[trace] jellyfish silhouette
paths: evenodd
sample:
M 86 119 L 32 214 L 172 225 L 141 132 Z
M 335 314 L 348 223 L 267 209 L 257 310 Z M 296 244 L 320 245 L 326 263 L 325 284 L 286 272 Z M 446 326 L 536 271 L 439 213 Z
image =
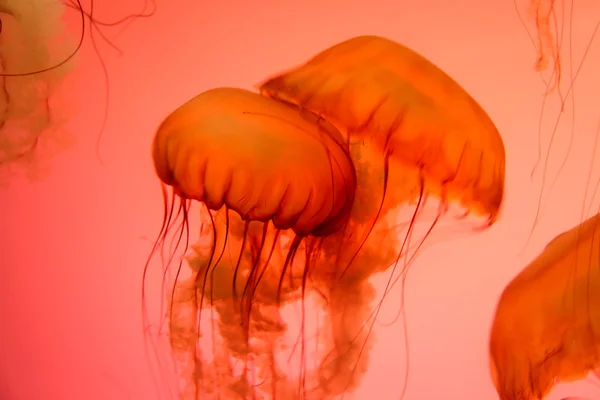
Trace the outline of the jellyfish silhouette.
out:
M 503 292 L 499 301 L 492 327 L 490 343 L 491 371 L 493 380 L 501 400 L 542 400 L 557 382 L 566 382 L 582 379 L 591 372 L 597 373 L 600 363 L 600 213 L 579 225 L 559 235 L 547 245 L 541 254 L 510 282 Z
M 185 232 L 191 199 L 203 204 L 201 236 L 188 257 L 190 276 L 178 269 L 168 311 L 170 344 L 185 384 L 181 389 L 185 398 L 221 398 L 326 399 L 352 392 L 366 371 L 372 338 L 371 329 L 382 301 L 372 308 L 376 293 L 369 278 L 393 268 L 385 295 L 404 272 L 436 224 L 454 203 L 460 206 L 462 218 L 468 213 L 484 219 L 486 228 L 497 219 L 503 197 L 504 175 L 504 148 L 498 132 L 485 112 L 457 83 L 416 53 L 383 38 L 357 37 L 325 51 L 296 71 L 272 79 L 260 87 L 262 96 L 238 89 L 216 89 L 203 93 L 173 112 L 159 128 L 154 141 L 154 157 L 157 174 L 163 183 L 173 188 L 173 196 L 169 198 L 157 247 L 166 245 L 179 216 L 183 216 L 182 228 L 174 233 L 177 241 Z M 299 327 L 284 319 L 281 310 L 300 305 Z M 432 203 L 434 212 L 421 233 L 416 227 Z M 317 329 L 308 333 L 307 314 L 317 309 Z M 299 369 L 292 371 L 283 355 L 299 358 Z M 297 331 L 297 339 L 290 344 L 284 335 L 291 330 Z M 393 274 L 400 261 L 404 264 L 399 276 Z

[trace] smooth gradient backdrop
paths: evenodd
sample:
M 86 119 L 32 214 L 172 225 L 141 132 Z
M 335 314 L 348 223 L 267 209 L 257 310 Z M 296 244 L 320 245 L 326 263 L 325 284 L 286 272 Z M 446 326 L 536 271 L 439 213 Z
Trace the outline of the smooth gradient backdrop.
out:
M 586 187 L 595 188 L 600 167 L 588 176 L 598 129 L 600 78 L 600 39 L 593 42 L 574 89 L 575 103 L 566 103 L 547 170 L 550 182 L 562 169 L 551 192 L 543 195 L 544 212 L 531 241 L 525 246 L 537 208 L 548 143 L 560 108 L 557 92 L 548 97 L 540 130 L 544 82 L 533 68 L 536 53 L 515 8 L 515 2 L 525 19 L 527 0 L 418 0 L 343 0 L 159 1 L 153 17 L 134 20 L 127 28 L 103 29 L 117 49 L 103 42 L 96 31 L 100 59 L 87 35 L 77 68 L 68 83 L 69 106 L 77 109 L 69 126 L 79 140 L 75 146 L 54 160 L 50 176 L 38 183 L 17 180 L 0 192 L 0 400 L 157 400 L 144 354 L 140 294 L 142 270 L 162 220 L 162 200 L 149 149 L 155 129 L 168 112 L 198 93 L 216 86 L 236 86 L 250 89 L 268 75 L 299 64 L 322 49 L 356 35 L 379 34 L 415 49 L 451 75 L 486 109 L 503 136 L 507 154 L 506 197 L 502 218 L 491 230 L 431 246 L 413 266 L 407 280 L 406 297 L 410 368 L 406 400 L 497 398 L 489 376 L 488 336 L 496 302 L 505 284 L 556 235 L 581 221 Z M 407 359 L 401 322 L 388 326 L 377 326 L 377 340 L 366 378 L 354 397 L 358 399 L 398 399 Z M 565 19 L 564 46 L 571 44 L 573 66 L 576 70 L 600 17 L 600 2 L 593 0 L 565 0 L 565 8 L 574 3 L 573 20 Z M 108 21 L 141 11 L 144 0 L 107 0 L 93 4 L 96 19 Z M 590 380 L 556 387 L 549 399 L 572 395 L 600 398 L 600 388 Z M 389 322 L 396 314 L 400 296 L 397 289 L 387 300 L 380 321 Z M 108 114 L 99 150 L 103 163 L 96 157 L 96 143 L 108 104 Z M 79 17 L 72 9 L 66 16 L 72 29 L 77 33 Z M 565 59 L 563 94 L 568 88 L 568 47 L 564 47 Z M 541 138 L 542 164 L 531 179 Z M 560 168 L 572 137 L 572 146 L 565 168 Z M 101 61 L 108 71 L 108 93 Z M 156 298 L 162 294 L 155 288 L 150 294 Z M 530 32 L 535 25 L 527 19 Z

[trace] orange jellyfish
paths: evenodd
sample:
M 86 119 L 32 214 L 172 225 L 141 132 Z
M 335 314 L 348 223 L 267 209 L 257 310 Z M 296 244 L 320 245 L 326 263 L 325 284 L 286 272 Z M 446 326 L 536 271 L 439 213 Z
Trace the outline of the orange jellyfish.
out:
M 579 225 L 561 234 L 549 243 L 541 254 L 510 282 L 501 295 L 492 327 L 490 343 L 491 371 L 493 380 L 501 400 L 542 400 L 557 382 L 566 382 L 582 379 L 589 373 L 599 371 L 600 364 L 600 213 Z
M 498 217 L 503 199 L 505 167 L 505 154 L 503 142 L 491 119 L 472 97 L 456 82 L 440 69 L 419 54 L 395 42 L 377 36 L 360 36 L 340 43 L 320 53 L 301 66 L 269 79 L 258 87 L 263 95 L 309 110 L 335 125 L 347 139 L 358 172 L 363 171 L 360 164 L 367 165 L 379 194 L 375 200 L 379 207 L 376 214 L 355 224 L 359 246 L 356 252 L 365 255 L 360 261 L 351 258 L 343 262 L 343 270 L 351 272 L 352 282 L 360 278 L 365 283 L 372 274 L 392 268 L 385 295 L 396 281 L 404 282 L 409 265 L 434 228 L 449 211 L 450 205 L 459 206 L 463 217 L 469 214 L 486 220 L 484 227 L 492 225 Z M 375 249 L 379 240 L 371 232 L 386 232 L 398 242 L 376 266 L 365 260 L 368 249 Z M 430 221 L 418 235 L 416 227 L 427 204 L 435 206 Z M 378 311 L 377 307 L 365 325 L 372 325 Z M 408 221 L 402 224 L 402 213 L 409 209 Z M 344 346 L 353 347 L 354 337 L 349 337 Z M 395 269 L 402 257 L 403 264 L 397 276 Z M 350 222 L 359 221 L 352 212 Z M 359 181 L 358 191 L 367 187 Z M 368 353 L 366 348 L 361 350 L 364 358 Z M 337 287 L 345 287 L 338 280 Z M 363 210 L 355 208 L 357 215 Z
M 505 153 L 501 138 L 485 111 L 454 81 L 422 57 L 400 45 L 378 37 L 357 37 L 325 51 L 298 69 L 261 85 L 262 96 L 236 89 L 216 89 L 200 95 L 171 114 L 155 134 L 154 159 L 158 175 L 183 201 L 179 209 L 186 229 L 189 198 L 202 202 L 208 211 L 202 215 L 201 237 L 188 258 L 191 276 L 184 278 L 179 270 L 168 310 L 171 347 L 185 382 L 183 392 L 188 398 L 234 397 L 327 399 L 353 391 L 367 368 L 372 326 L 379 307 L 372 308 L 376 293 L 369 278 L 403 261 L 406 268 L 442 215 L 449 213 L 450 204 L 461 205 L 461 218 L 470 213 L 485 219 L 487 227 L 497 219 L 503 198 Z M 165 222 L 158 244 L 165 245 L 175 222 L 173 205 L 165 208 Z M 300 305 L 298 326 L 284 319 L 279 311 Z M 308 333 L 307 313 L 321 309 L 315 331 Z M 416 226 L 433 203 L 432 219 L 420 233 Z M 301 358 L 297 372 L 285 365 L 294 357 Z M 285 342 L 285 332 L 296 329 L 296 341 Z M 294 224 L 279 214 L 294 215 L 302 224 Z M 402 279 L 405 268 L 390 282 L 385 295 L 397 279 Z M 401 219 L 408 209 L 408 220 Z M 184 233 L 179 229 L 175 241 Z
M 239 397 L 258 396 L 262 391 L 274 398 L 292 399 L 292 385 L 285 382 L 285 373 L 275 359 L 279 337 L 285 328 L 278 311 L 281 305 L 300 298 L 310 287 L 313 260 L 322 257 L 321 253 L 342 251 L 339 245 L 333 249 L 323 239 L 345 229 L 356 191 L 356 173 L 340 134 L 311 114 L 241 89 L 221 88 L 202 93 L 173 112 L 160 126 L 154 140 L 153 156 L 158 176 L 183 200 L 182 208 L 189 199 L 201 202 L 205 207 L 205 216 L 209 226 L 203 240 L 194 247 L 196 255 L 190 262 L 192 275 L 187 282 L 177 281 L 169 313 L 170 342 L 185 382 L 182 392 L 184 398 Z M 215 351 L 207 351 L 199 344 L 202 322 L 208 319 Z M 240 361 L 243 369 L 234 371 L 233 361 Z

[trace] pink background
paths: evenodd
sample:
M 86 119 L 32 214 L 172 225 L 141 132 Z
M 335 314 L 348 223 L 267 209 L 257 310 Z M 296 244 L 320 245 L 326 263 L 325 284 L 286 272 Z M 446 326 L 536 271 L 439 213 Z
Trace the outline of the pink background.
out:
M 498 295 L 511 278 L 558 233 L 580 222 L 586 187 L 595 188 L 600 167 L 588 178 L 599 113 L 598 107 L 600 43 L 591 49 L 575 89 L 575 104 L 567 103 L 548 168 L 550 178 L 557 174 L 571 135 L 571 122 L 576 121 L 572 152 L 550 195 L 544 194 L 545 212 L 528 247 L 524 248 L 537 207 L 542 169 L 530 180 L 538 149 L 538 128 L 544 85 L 533 67 L 535 51 L 511 1 L 451 0 L 392 1 L 388 0 L 210 1 L 161 1 L 153 18 L 137 20 L 118 36 L 120 29 L 106 31 L 123 54 L 100 42 L 100 51 L 109 73 L 110 92 L 107 124 L 101 143 L 102 167 L 95 155 L 95 142 L 102 123 L 106 93 L 102 67 L 88 39 L 81 53 L 78 69 L 70 81 L 78 111 L 70 126 L 79 139 L 74 148 L 54 160 L 51 176 L 36 184 L 18 181 L 0 193 L 0 396 L 2 400 L 156 399 L 142 344 L 140 293 L 142 268 L 161 223 L 162 201 L 149 150 L 155 128 L 171 110 L 197 93 L 218 85 L 249 88 L 270 74 L 295 65 L 328 46 L 358 34 L 378 34 L 405 44 L 432 60 L 454 78 L 486 109 L 502 133 L 507 151 L 506 202 L 500 221 L 488 232 L 447 241 L 432 247 L 414 263 L 406 288 L 411 370 L 405 399 L 497 399 L 489 376 L 487 346 L 489 329 Z M 398 399 L 406 366 L 401 323 L 379 328 L 369 371 L 355 399 Z M 573 61 L 576 67 L 600 17 L 600 3 L 594 0 L 571 0 L 576 2 L 572 33 Z M 98 19 L 111 20 L 141 10 L 143 0 L 110 1 L 94 4 Z M 549 399 L 572 394 L 600 398 L 600 388 L 590 381 L 558 386 Z M 542 155 L 547 153 L 546 146 L 560 106 L 554 94 L 547 105 L 542 129 Z M 386 300 L 381 322 L 392 320 L 398 308 L 398 290 Z M 79 17 L 69 10 L 68 18 L 75 28 Z M 527 2 L 518 0 L 522 12 Z

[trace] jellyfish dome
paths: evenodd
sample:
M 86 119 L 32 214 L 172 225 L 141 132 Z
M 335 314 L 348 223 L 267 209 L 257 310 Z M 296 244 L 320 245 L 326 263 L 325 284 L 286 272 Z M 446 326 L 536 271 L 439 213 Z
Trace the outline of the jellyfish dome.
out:
M 372 139 L 383 154 L 423 175 L 430 189 L 442 194 L 448 201 L 456 200 L 471 212 L 488 217 L 490 224 L 498 217 L 503 197 L 505 166 L 505 153 L 502 140 L 494 124 L 482 108 L 461 86 L 435 65 L 409 48 L 384 38 L 373 36 L 359 36 L 338 44 L 322 52 L 302 66 L 272 78 L 260 85 L 261 93 L 308 109 L 330 121 L 348 135 Z
M 501 400 L 542 400 L 557 382 L 567 382 L 582 379 L 591 372 L 598 373 L 600 364 L 600 213 L 558 236 L 548 244 L 540 255 L 517 275 L 504 290 L 498 303 L 490 338 L 490 357 L 492 377 Z
M 290 229 L 302 236 L 311 234 L 323 235 L 330 231 L 335 231 L 352 204 L 355 188 L 355 175 L 353 166 L 342 145 L 342 138 L 337 131 L 319 131 L 318 126 L 310 121 L 310 116 L 303 116 L 288 106 L 240 89 L 222 88 L 203 93 L 173 112 L 160 127 L 154 141 L 154 157 L 157 174 L 164 183 L 174 187 L 181 196 L 203 202 L 209 209 L 218 210 L 225 205 L 246 221 L 272 222 L 277 229 Z
M 163 183 L 171 187 L 185 223 L 190 201 L 204 205 L 200 238 L 188 256 L 189 277 L 179 270 L 168 310 L 170 342 L 184 381 L 182 391 L 185 398 L 219 398 L 328 399 L 353 392 L 367 368 L 373 335 L 371 329 L 382 301 L 375 302 L 377 293 L 370 279 L 376 274 L 392 270 L 384 297 L 405 272 L 426 239 L 452 204 L 461 208 L 460 219 L 471 213 L 490 225 L 497 219 L 503 198 L 505 150 L 496 128 L 480 106 L 454 81 L 422 57 L 400 45 L 378 37 L 358 37 L 328 49 L 298 69 L 268 80 L 257 94 L 238 89 L 224 88 L 204 92 L 169 115 L 156 132 L 153 150 L 156 172 Z M 164 244 L 173 224 L 174 205 L 165 208 L 165 221 L 159 242 Z M 284 318 L 286 309 L 299 317 L 296 321 Z
M 58 114 L 51 101 L 61 81 L 72 66 L 72 62 L 61 64 L 70 48 L 65 46 L 72 44 L 66 34 L 62 18 L 65 6 L 61 0 L 0 0 L 0 79 L 2 90 L 0 90 L 0 174 L 7 175 L 24 168 L 31 177 L 40 171 L 32 164 L 40 161 L 35 149 L 44 148 L 43 157 L 47 157 L 69 145 L 72 139 L 60 128 L 63 116 Z

